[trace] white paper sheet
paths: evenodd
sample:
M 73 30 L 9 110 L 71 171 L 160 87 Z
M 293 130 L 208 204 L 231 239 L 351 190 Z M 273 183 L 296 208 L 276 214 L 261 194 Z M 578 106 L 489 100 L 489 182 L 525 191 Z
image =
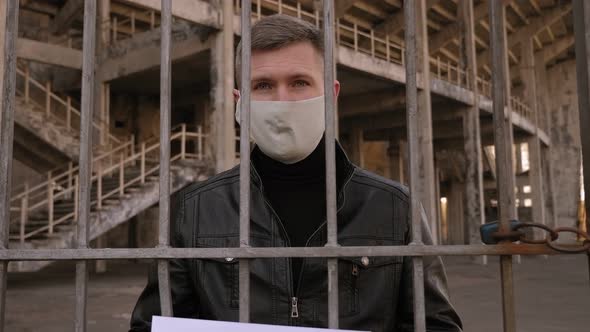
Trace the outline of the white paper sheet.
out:
M 153 316 L 152 323 L 152 332 L 217 332 L 221 331 L 226 332 L 322 332 L 337 331 L 332 329 L 311 328 L 284 326 L 256 324 L 252 324 L 228 322 L 194 319 L 174 318 L 157 316 Z M 349 330 L 337 330 L 343 331 L 354 332 Z

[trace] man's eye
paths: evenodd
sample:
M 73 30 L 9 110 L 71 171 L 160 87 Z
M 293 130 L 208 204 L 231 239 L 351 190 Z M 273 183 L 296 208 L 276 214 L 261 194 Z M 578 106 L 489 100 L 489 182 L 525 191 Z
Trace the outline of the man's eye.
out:
M 301 80 L 297 80 L 299 81 L 295 81 L 293 85 L 296 87 L 300 87 L 307 86 L 310 84 L 308 82 Z
M 254 88 L 255 90 L 264 89 L 268 89 L 272 86 L 269 83 L 265 82 L 260 82 L 256 84 Z

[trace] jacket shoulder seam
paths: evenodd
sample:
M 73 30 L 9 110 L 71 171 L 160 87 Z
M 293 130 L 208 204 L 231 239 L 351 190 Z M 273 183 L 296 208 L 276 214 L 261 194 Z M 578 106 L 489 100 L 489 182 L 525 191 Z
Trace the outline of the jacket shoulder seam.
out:
M 367 171 L 359 168 L 360 172 L 355 172 L 355 176 L 351 180 L 356 183 L 368 186 L 390 192 L 404 201 L 408 202 L 409 198 L 408 191 L 404 189 L 401 184 L 395 182 L 378 176 Z M 362 181 L 358 180 L 365 180 L 368 182 Z M 373 176 L 366 175 L 368 174 L 373 175 Z

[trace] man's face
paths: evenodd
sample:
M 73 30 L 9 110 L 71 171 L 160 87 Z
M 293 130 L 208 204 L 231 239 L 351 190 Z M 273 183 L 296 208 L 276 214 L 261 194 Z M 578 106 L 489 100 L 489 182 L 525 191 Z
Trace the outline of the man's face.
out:
M 293 101 L 309 99 L 323 95 L 324 91 L 323 68 L 322 55 L 308 42 L 297 42 L 276 50 L 258 50 L 252 52 L 251 63 L 251 100 L 262 101 Z M 335 98 L 339 94 L 340 83 L 335 80 L 334 85 Z M 236 101 L 239 96 L 238 90 L 233 90 Z

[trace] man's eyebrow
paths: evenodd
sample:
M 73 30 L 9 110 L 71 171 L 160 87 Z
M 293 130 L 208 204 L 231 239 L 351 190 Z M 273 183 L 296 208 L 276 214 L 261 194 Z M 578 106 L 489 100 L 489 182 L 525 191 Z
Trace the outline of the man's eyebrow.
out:
M 295 73 L 291 75 L 289 75 L 289 79 L 304 79 L 313 80 L 313 76 L 309 74 L 305 73 Z
M 311 73 L 304 71 L 298 71 L 296 72 L 290 73 L 287 77 L 287 79 L 291 80 L 296 79 L 302 79 L 313 80 L 313 77 Z M 269 81 L 273 82 L 277 79 L 266 73 L 263 74 L 255 75 L 254 74 L 251 78 L 251 82 L 253 83 L 263 81 Z
M 261 75 L 257 76 L 252 76 L 251 79 L 252 82 L 265 81 L 274 81 L 274 79 L 267 75 Z

